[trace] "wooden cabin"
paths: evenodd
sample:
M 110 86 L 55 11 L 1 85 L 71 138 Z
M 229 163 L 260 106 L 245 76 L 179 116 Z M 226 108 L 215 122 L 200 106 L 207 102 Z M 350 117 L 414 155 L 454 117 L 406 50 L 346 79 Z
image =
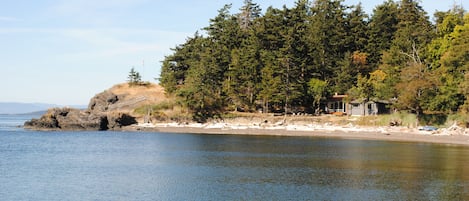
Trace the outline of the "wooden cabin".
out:
M 323 107 L 323 111 L 327 114 L 345 115 L 360 116 L 364 116 L 384 114 L 389 114 L 390 110 L 391 102 L 382 100 L 378 101 L 366 101 L 363 99 L 359 99 L 351 101 L 347 100 L 348 95 L 343 95 L 335 94 L 322 103 Z

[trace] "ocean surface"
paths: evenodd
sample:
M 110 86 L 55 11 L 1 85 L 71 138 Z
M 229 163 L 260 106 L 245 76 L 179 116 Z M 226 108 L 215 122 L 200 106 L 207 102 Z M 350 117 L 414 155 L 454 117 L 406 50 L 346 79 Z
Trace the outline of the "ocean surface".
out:
M 469 147 L 437 144 L 352 140 L 326 138 L 208 135 L 129 132 L 46 132 L 26 131 L 17 126 L 32 116 L 0 115 L 0 200 L 71 200 L 138 200 L 299 200 L 469 200 Z

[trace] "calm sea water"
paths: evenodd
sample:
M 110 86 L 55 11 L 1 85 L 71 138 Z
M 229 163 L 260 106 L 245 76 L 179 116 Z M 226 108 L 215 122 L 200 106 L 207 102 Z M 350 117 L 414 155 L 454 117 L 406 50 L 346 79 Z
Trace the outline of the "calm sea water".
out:
M 469 147 L 427 144 L 297 137 L 266 137 L 153 133 L 111 132 L 40 132 L 28 131 L 15 127 L 30 117 L 26 116 L 0 116 L 0 200 L 7 200 L 275 200 L 469 200 Z

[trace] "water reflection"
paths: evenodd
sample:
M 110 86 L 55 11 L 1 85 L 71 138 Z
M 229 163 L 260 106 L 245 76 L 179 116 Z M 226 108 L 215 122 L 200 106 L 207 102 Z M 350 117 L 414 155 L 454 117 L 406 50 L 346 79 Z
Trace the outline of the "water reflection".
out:
M 9 132 L 0 134 L 0 173 L 0 196 L 6 200 L 469 200 L 469 147 L 452 146 L 418 143 L 407 143 L 298 137 L 272 137 L 149 133 L 103 132 Z
M 226 176 L 216 182 L 224 183 L 229 182 L 248 184 L 306 186 L 313 189 L 327 192 L 319 197 L 335 199 L 356 200 L 379 198 L 384 199 L 427 200 L 469 199 L 468 194 L 469 180 L 466 167 L 469 163 L 469 153 L 467 147 L 450 146 L 429 144 L 351 140 L 338 140 L 310 138 L 265 137 L 221 136 L 198 136 L 196 140 L 198 145 L 196 149 L 204 151 L 203 157 L 198 157 L 198 165 L 209 164 L 217 171 L 210 171 L 215 175 L 219 174 Z

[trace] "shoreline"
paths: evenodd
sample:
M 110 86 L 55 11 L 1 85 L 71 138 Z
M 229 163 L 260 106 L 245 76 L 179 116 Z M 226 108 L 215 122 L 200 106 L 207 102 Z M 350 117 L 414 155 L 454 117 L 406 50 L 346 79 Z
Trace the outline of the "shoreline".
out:
M 213 135 L 244 135 L 259 136 L 314 137 L 368 140 L 403 142 L 426 143 L 453 145 L 460 145 L 469 146 L 469 137 L 464 130 L 463 134 L 453 134 L 461 131 L 456 131 L 449 128 L 440 130 L 436 132 L 428 131 L 422 131 L 415 129 L 411 129 L 403 127 L 366 127 L 344 126 L 320 125 L 296 125 L 280 126 L 238 125 L 234 125 L 222 123 L 202 124 L 185 124 L 169 123 L 165 124 L 142 124 L 134 125 L 121 130 L 128 131 L 159 132 L 168 133 L 210 134 Z

